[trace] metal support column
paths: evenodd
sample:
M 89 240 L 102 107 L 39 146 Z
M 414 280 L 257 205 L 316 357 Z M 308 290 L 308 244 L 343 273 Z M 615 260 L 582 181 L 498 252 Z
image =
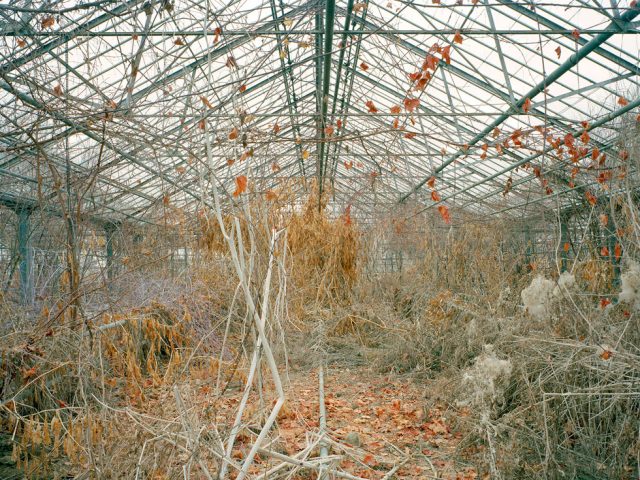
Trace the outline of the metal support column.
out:
M 18 217 L 18 229 L 17 233 L 18 249 L 18 253 L 20 261 L 19 267 L 20 275 L 20 289 L 22 304 L 29 305 L 33 303 L 34 296 L 33 273 L 33 253 L 30 242 L 30 221 L 31 209 L 24 207 L 19 207 L 15 210 Z
M 531 229 L 529 225 L 526 225 L 524 230 L 525 238 L 525 256 L 526 268 L 530 271 L 532 261 L 532 257 L 534 253 L 533 242 L 531 236 Z

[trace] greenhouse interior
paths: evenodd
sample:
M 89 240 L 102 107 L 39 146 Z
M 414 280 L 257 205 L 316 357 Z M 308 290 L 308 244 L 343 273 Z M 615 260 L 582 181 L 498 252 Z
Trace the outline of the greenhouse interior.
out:
M 639 479 L 640 471 L 640 4 L 629 0 L 0 0 L 0 479 L 262 480 L 405 479 Z

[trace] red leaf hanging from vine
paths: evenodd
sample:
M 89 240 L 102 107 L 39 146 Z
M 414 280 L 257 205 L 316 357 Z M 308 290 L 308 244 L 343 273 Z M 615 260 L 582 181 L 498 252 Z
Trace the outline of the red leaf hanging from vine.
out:
M 449 210 L 445 205 L 440 205 L 437 207 L 440 214 L 445 223 L 450 224 L 451 220 Z
M 373 102 L 374 101 L 368 100 L 365 104 L 365 105 L 370 113 L 377 113 L 378 111 L 378 110 Z
M 240 195 L 246 191 L 248 181 L 246 176 L 242 175 L 238 176 L 235 180 L 236 188 L 234 192 L 233 191 L 233 196 L 236 197 Z

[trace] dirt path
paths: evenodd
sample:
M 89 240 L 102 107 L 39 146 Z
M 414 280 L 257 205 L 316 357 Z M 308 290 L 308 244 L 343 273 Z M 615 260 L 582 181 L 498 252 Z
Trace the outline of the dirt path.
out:
M 344 471 L 356 476 L 373 479 L 382 479 L 394 466 L 399 466 L 394 475 L 386 478 L 407 479 L 438 478 L 464 480 L 477 478 L 474 468 L 457 466 L 451 460 L 461 436 L 452 433 L 441 409 L 424 410 L 424 391 L 420 386 L 410 381 L 380 374 L 361 367 L 352 369 L 340 368 L 331 368 L 326 372 L 325 389 L 328 433 L 332 439 L 346 447 L 343 452 L 336 452 L 339 447 L 334 447 L 330 453 L 341 453 L 347 457 L 339 465 Z M 305 432 L 318 428 L 318 371 L 306 372 L 300 372 L 294 375 L 291 384 L 290 397 L 279 422 L 279 431 L 288 454 L 294 454 L 305 446 Z

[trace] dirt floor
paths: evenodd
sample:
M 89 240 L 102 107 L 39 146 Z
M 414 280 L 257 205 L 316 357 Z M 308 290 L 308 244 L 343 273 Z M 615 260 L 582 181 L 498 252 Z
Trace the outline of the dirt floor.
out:
M 364 366 L 333 366 L 325 370 L 325 398 L 329 455 L 340 455 L 341 459 L 335 461 L 339 471 L 357 477 L 371 479 L 424 479 L 435 478 L 463 480 L 480 478 L 473 466 L 453 461 L 463 436 L 453 431 L 444 409 L 437 405 L 426 409 L 425 388 L 412 379 L 383 374 Z M 292 372 L 287 390 L 288 398 L 278 417 L 277 426 L 269 449 L 292 457 L 306 448 L 319 430 L 319 369 L 312 368 Z M 260 420 L 264 418 L 252 403 L 248 409 L 250 418 L 248 435 L 242 436 L 233 457 L 241 461 L 251 448 L 253 434 L 259 430 Z M 219 422 L 237 408 L 240 392 L 228 392 L 217 415 Z M 252 472 L 257 475 L 266 473 L 277 464 L 268 454 L 260 456 Z M 317 471 L 301 468 L 293 476 L 282 478 L 301 479 L 317 479 Z M 316 447 L 308 458 L 317 458 L 320 450 Z
M 451 431 L 450 423 L 440 408 L 425 409 L 425 389 L 408 379 L 399 378 L 392 375 L 382 375 L 364 367 L 350 368 L 329 368 L 326 374 L 325 382 L 327 417 L 327 427 L 330 437 L 342 445 L 356 444 L 352 450 L 343 452 L 349 456 L 340 462 L 341 469 L 356 476 L 374 479 L 388 478 L 407 479 L 431 478 L 462 479 L 478 478 L 473 468 L 454 464 L 451 459 L 462 437 Z M 296 375 L 292 382 L 292 387 L 298 394 L 290 403 L 291 415 L 279 424 L 283 436 L 292 453 L 296 448 L 300 448 L 304 430 L 309 425 L 317 425 L 318 411 L 318 372 L 311 372 L 307 375 Z M 384 477 L 395 467 L 399 467 L 392 476 Z

